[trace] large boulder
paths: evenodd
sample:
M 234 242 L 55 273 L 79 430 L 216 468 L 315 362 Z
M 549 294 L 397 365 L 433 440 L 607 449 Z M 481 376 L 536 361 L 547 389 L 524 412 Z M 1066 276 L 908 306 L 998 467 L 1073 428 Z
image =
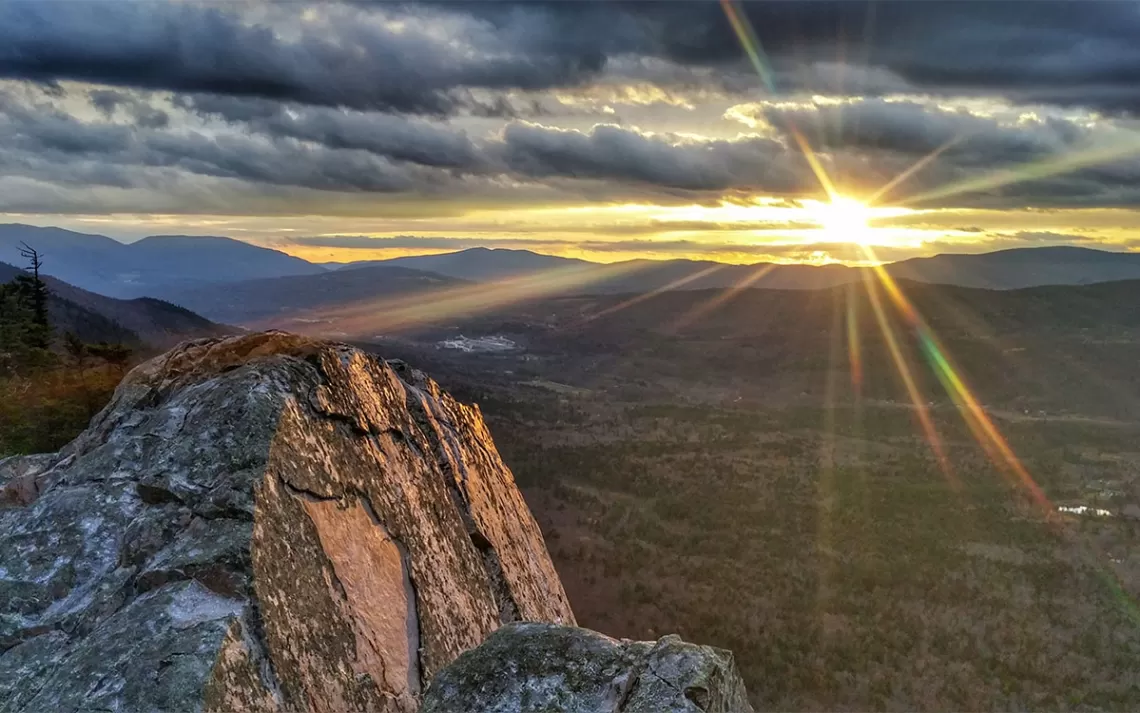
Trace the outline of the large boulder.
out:
M 419 372 L 345 346 L 320 343 L 278 332 L 188 343 L 133 370 L 87 431 L 57 454 L 0 461 L 0 711 L 164 711 L 219 710 L 414 711 L 431 677 L 507 622 L 574 623 L 574 617 L 534 521 L 496 451 L 477 408 L 459 404 Z
M 656 642 L 619 641 L 588 630 L 551 624 L 519 623 L 500 628 L 479 647 L 463 654 L 436 676 L 425 694 L 421 713 L 551 713 L 751 713 L 745 687 L 729 651 L 686 643 L 676 636 L 667 636 Z

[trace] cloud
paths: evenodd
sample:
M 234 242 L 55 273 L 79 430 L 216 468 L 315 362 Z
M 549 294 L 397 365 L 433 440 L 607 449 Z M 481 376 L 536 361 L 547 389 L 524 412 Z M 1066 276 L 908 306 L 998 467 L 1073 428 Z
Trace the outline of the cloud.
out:
M 1088 236 L 1075 234 L 1065 234 L 1048 231 L 1021 231 L 1011 234 L 996 234 L 988 236 L 987 242 L 991 244 L 998 243 L 1015 243 L 1022 246 L 1061 245 L 1078 244 L 1088 244 L 1100 242 Z
M 520 7 L 496 25 L 467 13 L 412 6 L 357 6 L 326 3 L 315 9 L 294 5 L 155 3 L 109 0 L 97 3 L 47 3 L 25 0 L 8 0 L 0 5 L 0 76 L 46 82 L 70 79 L 115 86 L 253 97 L 334 106 L 439 114 L 455 111 L 467 101 L 466 91 L 474 88 L 535 90 L 579 84 L 604 69 L 606 55 L 549 25 L 548 15 Z
M 761 137 L 743 137 L 737 140 L 674 140 L 612 125 L 598 125 L 586 132 L 515 123 L 505 128 L 501 158 L 516 173 L 535 178 L 559 177 L 625 181 L 687 191 L 757 190 L 774 193 L 787 193 L 805 188 L 804 177 L 786 162 L 786 148 L 778 142 Z
M 164 128 L 170 123 L 170 118 L 167 112 L 152 106 L 145 101 L 130 93 L 107 89 L 97 89 L 89 92 L 89 99 L 93 107 L 101 113 L 106 119 L 112 119 L 120 109 L 133 119 L 134 123 L 143 128 L 153 129 Z
M 584 86 L 614 74 L 664 87 L 720 85 L 721 90 L 749 91 L 759 85 L 718 2 L 560 2 L 298 3 L 153 3 L 111 0 L 95 3 L 46 3 L 35 0 L 8 0 L 0 5 L 0 76 L 48 83 L 69 79 L 114 86 L 252 97 L 323 105 L 413 113 L 498 112 L 508 105 L 494 98 L 477 99 L 471 91 L 537 91 Z M 1028 101 L 1089 106 L 1109 111 L 1134 112 L 1140 109 L 1140 90 L 1134 81 L 1140 62 L 1140 13 L 1131 2 L 1062 3 L 1034 0 L 964 3 L 943 1 L 856 3 L 840 0 L 811 0 L 803 2 L 742 2 L 782 92 L 805 90 L 859 95 L 898 92 L 904 85 L 929 94 L 1004 93 Z
M 1027 162 L 1065 151 L 1088 140 L 1091 132 L 1088 128 L 1064 119 L 1038 117 L 1032 114 L 1021 114 L 1011 120 L 975 114 L 963 109 L 946 108 L 934 102 L 892 101 L 881 99 L 862 99 L 850 102 L 797 104 L 774 102 L 733 107 L 735 114 L 763 118 L 785 134 L 794 126 L 810 134 L 818 146 L 825 149 L 852 148 L 899 152 L 918 158 L 939 150 L 944 160 L 975 166 Z
M 6 148 L 0 155 L 0 164 L 10 173 L 61 183 L 87 182 L 122 187 L 148 185 L 154 176 L 136 169 L 168 169 L 190 174 L 273 185 L 297 186 L 323 190 L 392 192 L 409 190 L 426 178 L 367 153 L 316 148 L 295 142 L 270 142 L 246 135 L 210 135 L 196 131 L 168 132 L 107 122 L 85 122 L 61 111 L 24 105 L 9 95 L 0 95 L 0 144 Z
M 0 78 L 11 91 L 0 96 L 0 168 L 20 189 L 1 198 L 5 206 L 47 205 L 52 197 L 76 201 L 81 185 L 100 189 L 117 207 L 167 205 L 216 206 L 243 213 L 251 201 L 271 212 L 366 210 L 396 210 L 397 202 L 436 201 L 439 211 L 464 212 L 490 196 L 504 206 L 539 200 L 713 204 L 760 194 L 792 197 L 820 190 L 787 130 L 803 127 L 831 175 L 871 191 L 938 149 L 942 154 L 888 197 L 892 200 L 1127 142 L 1128 113 L 1139 111 L 1140 13 L 1134 4 L 1024 2 L 744 2 L 743 7 L 764 47 L 777 96 L 765 92 L 718 3 L 605 0 L 502 2 L 149 3 L 120 0 L 82 3 L 0 0 Z M 1140 161 L 1133 157 L 931 200 L 933 206 L 1136 206 L 1140 201 Z M 1061 107 L 1090 107 L 1113 113 L 1107 119 Z M 631 234 L 679 226 L 614 226 Z M 747 134 L 719 117 L 728 112 L 752 128 Z M 684 230 L 733 230 L 733 226 L 692 224 Z M 46 198 L 29 198 L 36 185 Z
M 329 148 L 362 150 L 394 160 L 434 167 L 474 170 L 483 162 L 478 149 L 466 134 L 443 125 L 387 114 L 298 106 L 289 106 L 263 100 L 237 99 L 212 95 L 196 95 L 179 100 L 181 105 L 205 115 L 219 117 L 231 123 L 244 125 L 248 130 L 278 138 L 287 138 L 316 143 Z

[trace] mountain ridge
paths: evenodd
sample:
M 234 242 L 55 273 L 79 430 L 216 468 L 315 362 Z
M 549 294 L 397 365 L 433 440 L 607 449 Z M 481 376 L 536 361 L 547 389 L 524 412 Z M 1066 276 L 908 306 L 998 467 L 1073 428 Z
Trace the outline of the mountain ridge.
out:
M 610 265 L 617 272 L 658 274 L 657 280 L 646 276 L 604 280 L 603 292 L 637 292 L 663 289 L 698 289 L 728 287 L 745 282 L 752 285 L 780 289 L 819 289 L 859 280 L 862 267 L 834 263 L 826 264 L 761 262 L 746 264 L 726 263 L 710 260 L 643 258 L 607 263 L 555 256 L 522 249 L 477 247 L 452 252 L 325 265 L 334 272 L 344 272 L 364 266 L 401 265 L 468 280 L 505 279 L 526 273 L 520 268 L 489 269 L 485 264 L 491 257 L 504 257 L 516 263 L 524 259 L 548 269 Z M 1140 253 L 1111 251 L 1081 246 L 1039 246 L 974 253 L 947 253 L 905 259 L 883 265 L 895 277 L 928 283 L 1006 289 L 1055 284 L 1083 284 L 1140 278 Z M 755 271 L 764 271 L 765 275 L 753 278 Z M 695 275 L 706 270 L 708 275 Z
M 235 282 L 253 278 L 325 272 L 324 268 L 279 251 L 223 236 L 151 236 L 132 243 L 123 243 L 103 235 L 82 233 L 53 227 L 43 227 L 20 224 L 0 224 L 0 262 L 21 263 L 20 246 L 26 244 L 39 252 L 44 260 L 43 272 L 78 287 L 107 296 L 127 299 L 146 296 L 162 297 L 161 291 L 173 285 L 183 284 Z
M 43 276 L 50 293 L 49 304 L 52 321 L 58 332 L 72 332 L 85 341 L 100 341 L 144 344 L 153 347 L 168 348 L 185 339 L 217 336 L 234 333 L 235 329 L 209 320 L 183 307 L 153 297 L 143 297 L 127 300 L 109 297 L 85 290 L 50 276 Z M 0 262 L 0 283 L 9 281 L 26 272 L 17 267 Z
M 476 247 L 452 252 L 340 263 L 316 264 L 277 250 L 222 236 L 155 235 L 127 244 L 102 235 L 7 223 L 0 226 L 0 261 L 19 262 L 18 245 L 25 242 L 43 253 L 45 273 L 92 292 L 122 298 L 149 296 L 174 302 L 223 284 L 229 288 L 256 280 L 344 275 L 368 268 L 403 268 L 442 278 L 489 282 L 553 273 L 570 267 L 579 272 L 580 284 L 575 290 L 614 293 L 726 288 L 740 285 L 784 289 L 822 289 L 861 279 L 863 267 L 839 264 L 775 263 L 732 264 L 708 260 L 642 258 L 608 264 L 552 255 L 525 249 Z M 1003 289 L 1048 285 L 1084 284 L 1140 278 L 1140 253 L 1110 251 L 1084 246 L 1037 246 L 976 253 L 948 253 L 907 259 L 883 265 L 893 277 L 929 283 Z

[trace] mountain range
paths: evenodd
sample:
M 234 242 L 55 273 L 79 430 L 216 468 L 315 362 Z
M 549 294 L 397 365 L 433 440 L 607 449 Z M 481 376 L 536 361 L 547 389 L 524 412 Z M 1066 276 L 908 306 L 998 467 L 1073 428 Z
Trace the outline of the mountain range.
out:
M 154 236 L 128 244 L 100 235 L 79 233 L 58 228 L 47 228 L 16 224 L 0 225 L 0 262 L 18 265 L 24 263 L 19 251 L 22 243 L 37 250 L 43 259 L 46 273 L 78 287 L 112 297 L 129 298 L 146 296 L 161 297 L 165 290 L 185 288 L 198 284 L 233 282 L 259 278 L 323 273 L 324 268 L 284 253 L 225 237 Z
M 867 269 L 842 265 L 768 264 L 741 265 L 689 260 L 637 260 L 606 264 L 541 254 L 525 250 L 474 248 L 451 253 L 320 265 L 271 249 L 224 237 L 152 236 L 127 245 L 102 235 L 14 224 L 0 226 L 0 261 L 19 263 L 20 244 L 27 244 L 42 253 L 45 273 L 88 291 L 116 298 L 154 297 L 174 303 L 221 322 L 245 323 L 303 317 L 305 313 L 401 296 L 428 295 L 432 290 L 472 283 L 505 282 L 508 291 L 513 280 L 532 281 L 521 291 L 527 298 L 569 294 L 641 293 L 668 290 L 722 289 L 734 286 L 776 289 L 821 289 L 862 280 Z M 1043 247 L 1006 250 L 982 254 L 948 254 L 904 260 L 884 267 L 892 276 L 909 281 L 1003 290 L 1038 286 L 1086 284 L 1140 278 L 1140 253 L 1111 252 L 1079 247 Z
M 148 297 L 125 300 L 104 296 L 77 287 L 47 275 L 44 280 L 50 290 L 49 307 L 51 321 L 58 333 L 71 332 L 87 342 L 106 342 L 160 348 L 168 348 L 185 339 L 230 334 L 238 330 L 208 320 L 182 307 L 157 299 Z M 7 283 L 23 272 L 20 268 L 0 262 L 0 283 Z

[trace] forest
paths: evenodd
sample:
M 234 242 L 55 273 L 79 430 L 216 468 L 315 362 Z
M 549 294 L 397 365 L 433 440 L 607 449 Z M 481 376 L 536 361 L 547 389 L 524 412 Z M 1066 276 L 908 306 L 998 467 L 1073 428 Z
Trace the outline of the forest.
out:
M 26 246 L 21 253 L 28 263 L 25 272 L 0 285 L 0 456 L 54 451 L 73 439 L 107 401 L 131 362 L 132 348 L 117 342 L 107 341 L 87 342 L 72 332 L 59 330 L 51 318 L 53 295 L 41 275 L 44 261 L 37 251 Z

